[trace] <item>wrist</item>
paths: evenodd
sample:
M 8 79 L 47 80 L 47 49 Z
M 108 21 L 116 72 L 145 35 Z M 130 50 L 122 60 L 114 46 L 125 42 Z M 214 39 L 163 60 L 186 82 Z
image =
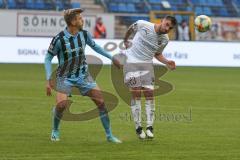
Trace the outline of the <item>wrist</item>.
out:
M 169 62 L 170 61 L 166 59 L 165 64 L 168 64 Z
M 161 61 L 163 64 L 167 65 L 169 61 L 166 59 L 165 59 Z

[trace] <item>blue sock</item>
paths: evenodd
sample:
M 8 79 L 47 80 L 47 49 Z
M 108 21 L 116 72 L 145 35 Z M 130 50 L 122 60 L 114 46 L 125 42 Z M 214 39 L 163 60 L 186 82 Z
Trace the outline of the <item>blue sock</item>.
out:
M 110 120 L 107 113 L 107 111 L 104 107 L 104 109 L 100 110 L 99 111 L 100 118 L 103 126 L 105 130 L 106 136 L 108 137 L 112 136 L 112 134 L 110 124 Z
M 55 109 L 57 108 L 55 106 L 53 109 L 53 130 L 59 130 L 60 121 L 62 116 L 62 114 L 61 113 L 57 113 L 59 112 Z

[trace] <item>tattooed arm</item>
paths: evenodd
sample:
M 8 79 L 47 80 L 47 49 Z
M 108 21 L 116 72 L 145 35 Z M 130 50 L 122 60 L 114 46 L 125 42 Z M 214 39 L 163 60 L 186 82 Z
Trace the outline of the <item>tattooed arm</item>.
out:
M 124 40 L 124 44 L 126 48 L 129 48 L 130 47 L 130 43 L 129 40 L 128 40 L 131 35 L 135 35 L 137 31 L 137 24 L 138 26 L 137 22 L 133 24 L 128 28 L 128 29 L 125 35 Z

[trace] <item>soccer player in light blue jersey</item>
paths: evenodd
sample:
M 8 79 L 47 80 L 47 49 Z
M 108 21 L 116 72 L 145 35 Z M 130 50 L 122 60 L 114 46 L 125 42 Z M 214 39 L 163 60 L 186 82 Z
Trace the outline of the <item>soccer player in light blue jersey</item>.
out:
M 51 66 L 51 62 L 54 56 L 57 56 L 58 60 L 58 67 L 56 77 L 56 91 L 57 89 L 56 101 L 57 105 L 53 108 L 53 122 L 51 138 L 52 141 L 59 141 L 59 126 L 62 115 L 67 106 L 68 95 L 71 94 L 71 89 L 73 86 L 78 88 L 80 92 L 83 96 L 89 96 L 94 102 L 97 106 L 99 111 L 100 118 L 106 134 L 107 139 L 109 142 L 120 143 L 122 142 L 114 136 L 112 134 L 110 125 L 110 121 L 108 116 L 107 111 L 101 91 L 97 85 L 93 80 L 89 74 L 85 56 L 85 48 L 87 44 L 94 50 L 98 53 L 112 60 L 113 64 L 119 68 L 120 64 L 118 60 L 114 58 L 93 41 L 90 34 L 87 31 L 83 30 L 83 18 L 81 14 L 83 10 L 79 8 L 74 9 L 64 10 L 64 17 L 67 27 L 57 35 L 53 38 L 45 58 L 45 66 L 47 82 L 46 87 L 46 91 L 48 96 L 50 97 L 53 86 L 51 78 L 52 70 Z

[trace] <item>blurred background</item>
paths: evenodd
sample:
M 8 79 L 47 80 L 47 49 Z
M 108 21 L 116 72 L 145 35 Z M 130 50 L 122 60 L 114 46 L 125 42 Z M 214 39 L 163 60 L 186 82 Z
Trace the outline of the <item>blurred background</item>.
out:
M 66 27 L 62 14 L 64 9 L 75 8 L 80 7 L 86 9 L 83 14 L 85 23 L 84 29 L 89 31 L 101 46 L 110 50 L 112 54 L 118 53 L 120 49 L 124 49 L 121 41 L 130 25 L 138 20 L 146 20 L 158 24 L 165 15 L 172 15 L 176 17 L 178 21 L 178 25 L 175 30 L 170 33 L 171 45 L 168 45 L 164 53 L 167 57 L 176 60 L 177 65 L 190 66 L 240 66 L 240 54 L 238 41 L 240 43 L 240 0 L 0 0 L 0 20 L 1 24 L 0 37 L 0 41 L 4 44 L 0 56 L 0 62 L 9 63 L 42 63 L 51 38 Z M 210 31 L 203 33 L 197 32 L 194 28 L 194 18 L 202 14 L 209 16 L 213 22 Z M 95 53 L 88 47 L 87 54 Z M 104 63 L 111 63 L 103 58 Z M 113 46 L 110 45 L 113 41 Z M 191 42 L 198 41 L 195 43 Z
M 240 0 L 0 0 L 0 15 L 1 25 L 0 36 L 47 36 L 51 37 L 64 27 L 64 23 L 61 16 L 60 11 L 71 8 L 81 7 L 86 9 L 85 16 L 85 28 L 94 34 L 94 28 L 96 24 L 97 18 L 101 17 L 103 23 L 106 27 L 107 32 L 106 37 L 111 39 L 118 38 L 123 38 L 124 35 L 128 26 L 137 20 L 141 19 L 156 22 L 160 18 L 166 14 L 171 14 L 175 15 L 179 23 L 177 33 L 171 36 L 171 39 L 178 40 L 231 41 L 240 41 Z M 193 29 L 193 17 L 202 14 L 208 15 L 212 18 L 213 24 L 211 31 L 204 34 L 200 34 Z

